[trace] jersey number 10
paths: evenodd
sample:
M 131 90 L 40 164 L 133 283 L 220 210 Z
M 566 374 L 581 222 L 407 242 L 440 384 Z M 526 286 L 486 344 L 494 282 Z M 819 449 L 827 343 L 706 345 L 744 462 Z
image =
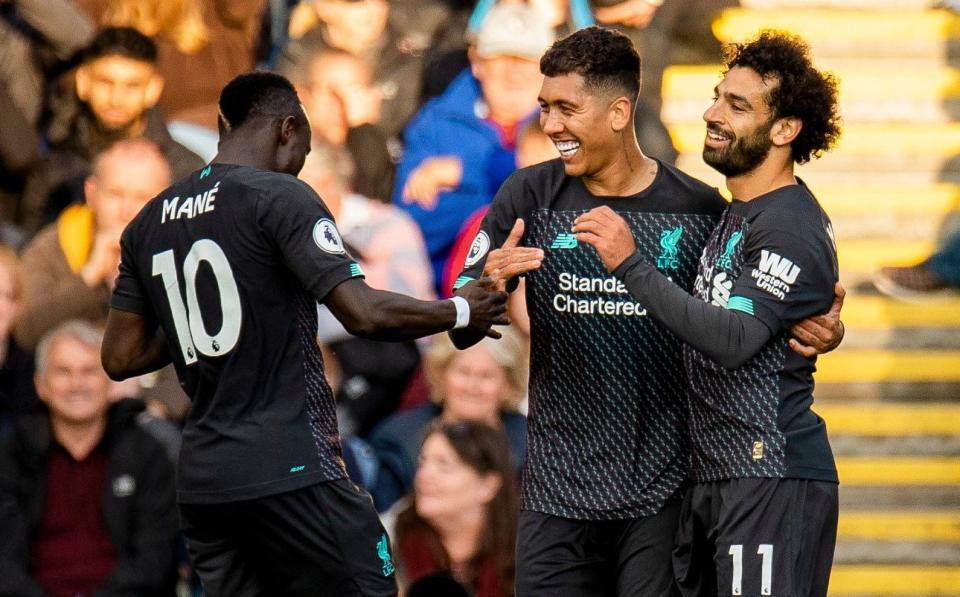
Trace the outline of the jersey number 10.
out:
M 242 316 L 238 288 L 229 263 L 223 251 L 217 243 L 208 239 L 200 239 L 193 244 L 183 262 L 186 296 L 186 305 L 180 292 L 179 278 L 173 250 L 169 250 L 153 255 L 152 276 L 160 276 L 169 302 L 178 344 L 187 365 L 198 361 L 197 353 L 211 357 L 223 356 L 234 348 L 239 338 Z M 216 279 L 222 316 L 221 329 L 214 335 L 209 334 L 204 324 L 196 286 L 196 278 L 201 262 L 206 262 L 212 270 Z

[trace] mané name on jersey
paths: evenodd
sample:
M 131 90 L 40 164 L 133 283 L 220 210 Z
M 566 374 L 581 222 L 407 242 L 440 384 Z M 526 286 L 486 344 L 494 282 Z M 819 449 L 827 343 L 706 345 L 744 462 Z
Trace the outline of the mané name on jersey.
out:
M 291 176 L 237 165 L 213 164 L 173 185 L 147 205 L 122 235 L 120 274 L 111 307 L 137 313 L 162 325 L 180 380 L 193 402 L 185 426 L 178 473 L 178 500 L 187 503 L 214 503 L 255 498 L 297 489 L 315 483 L 344 477 L 332 393 L 324 378 L 322 362 L 316 340 L 316 303 L 346 279 L 363 275 L 358 265 L 348 257 L 330 213 L 309 186 Z

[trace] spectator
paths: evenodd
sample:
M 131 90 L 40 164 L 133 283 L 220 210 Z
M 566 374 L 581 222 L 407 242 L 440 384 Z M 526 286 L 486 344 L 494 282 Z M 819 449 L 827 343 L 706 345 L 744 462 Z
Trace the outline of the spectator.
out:
M 38 233 L 25 249 L 22 256 L 23 311 L 16 328 L 16 338 L 27 350 L 32 350 L 42 335 L 63 321 L 76 318 L 97 322 L 105 321 L 111 291 L 118 273 L 120 233 L 143 205 L 171 183 L 171 172 L 166 160 L 158 147 L 146 138 L 121 140 L 93 160 L 93 171 L 84 183 L 85 204 L 71 206 L 54 222 Z
M 398 516 L 395 537 L 399 581 L 402 587 L 438 573 L 447 573 L 468 587 L 476 597 L 507 597 L 513 595 L 514 565 L 514 550 L 518 505 L 516 483 L 506 439 L 503 433 L 480 423 L 470 421 L 457 423 L 443 423 L 431 428 L 423 443 L 411 501 Z
M 373 85 L 373 71 L 363 60 L 344 51 L 324 49 L 309 57 L 303 65 L 295 65 L 288 61 L 281 62 L 283 73 L 294 83 L 311 123 L 315 143 L 327 143 L 348 149 L 355 165 L 354 173 L 350 181 L 351 188 L 360 195 L 387 202 L 391 199 L 395 166 L 388 149 L 387 138 L 378 125 L 383 97 L 379 89 Z
M 326 143 L 315 144 L 299 176 L 318 193 L 333 216 L 343 239 L 351 254 L 360 264 L 370 287 L 401 293 L 424 300 L 433 300 L 432 280 L 424 243 L 415 224 L 406 214 L 395 207 L 371 200 L 350 190 L 353 164 L 345 150 Z M 350 336 L 324 305 L 319 310 L 319 339 L 334 352 L 339 365 L 342 383 L 330 386 L 339 389 L 338 417 L 342 431 L 366 436 L 376 424 L 396 409 L 403 391 L 420 361 L 420 354 L 415 341 L 383 342 Z
M 177 139 L 208 160 L 216 153 L 217 131 L 217 105 L 220 91 L 233 77 L 254 68 L 257 32 L 267 0 L 107 0 L 100 18 L 102 23 L 112 26 L 134 27 L 154 40 L 158 48 L 158 68 L 161 76 L 171 82 L 159 98 L 159 105 Z
M 480 31 L 476 46 L 471 49 L 471 69 L 462 72 L 441 96 L 430 101 L 417 115 L 405 131 L 406 150 L 397 174 L 393 201 L 409 212 L 420 226 L 428 246 L 438 292 L 442 294 L 442 276 L 449 251 L 464 221 L 479 208 L 489 204 L 498 187 L 516 167 L 515 140 L 523 119 L 533 112 L 542 79 L 538 67 L 538 59 L 553 38 L 549 27 L 534 10 L 523 5 L 503 5 L 492 8 Z
M 363 59 L 373 71 L 376 84 L 384 97 L 379 125 L 388 137 L 397 137 L 419 106 L 422 55 L 430 40 L 420 35 L 406 36 L 395 28 L 391 20 L 391 7 L 388 0 L 314 0 L 300 3 L 291 15 L 290 33 L 292 41 L 288 44 L 283 61 L 296 65 L 304 65 L 322 49 L 334 49 L 343 51 Z
M 892 297 L 909 301 L 921 301 L 955 295 L 960 291 L 960 229 L 947 235 L 936 252 L 920 263 L 911 266 L 901 267 L 890 266 L 881 268 L 874 276 L 874 285 L 883 293 Z
M 486 339 L 464 351 L 457 351 L 447 336 L 437 336 L 426 357 L 426 371 L 435 403 L 397 413 L 382 423 L 369 437 L 379 465 L 374 485 L 369 488 L 379 511 L 384 511 L 411 489 L 420 447 L 430 425 L 437 421 L 450 423 L 466 421 L 478 422 L 503 430 L 508 439 L 515 470 L 521 469 L 526 450 L 526 418 L 516 411 L 518 403 L 524 398 L 526 389 L 526 346 L 522 338 L 510 329 L 501 329 L 503 336 L 500 340 Z
M 20 306 L 20 284 L 17 257 L 12 249 L 0 246 L 0 439 L 4 438 L 15 418 L 31 409 L 36 403 L 36 395 L 33 383 L 34 366 L 32 356 L 22 349 L 13 338 L 13 330 Z
M 676 162 L 678 153 L 661 118 L 663 77 L 665 69 L 675 60 L 679 49 L 686 49 L 685 62 L 706 62 L 713 65 L 720 54 L 720 43 L 711 30 L 711 23 L 721 11 L 739 5 L 739 0 L 591 0 L 596 18 L 600 24 L 617 28 L 630 37 L 642 56 L 642 83 L 635 124 L 639 144 L 646 154 L 671 164 Z
M 174 560 L 177 525 L 173 486 L 173 467 L 160 444 L 134 421 L 142 406 L 138 402 L 124 401 L 111 405 L 107 395 L 110 381 L 100 363 L 101 332 L 85 322 L 67 322 L 47 335 L 37 349 L 37 391 L 47 409 L 20 421 L 9 439 L 0 449 L 0 528 L 4 528 L 4 539 L 0 548 L 0 595 L 66 597 L 102 595 L 172 596 L 176 575 Z
M 93 23 L 69 0 L 17 0 L 10 2 L 0 2 L 0 131 L 4 131 L 0 138 L 0 221 L 8 230 L 12 221 L 22 218 L 19 205 L 28 172 L 40 160 L 40 138 L 39 131 L 51 81 L 55 72 L 72 58 L 75 52 L 85 47 L 94 33 Z
M 75 76 L 77 98 L 81 101 L 67 131 L 51 132 L 53 148 L 39 168 L 32 174 L 24 200 L 29 211 L 24 224 L 32 231 L 52 220 L 69 204 L 83 198 L 82 181 L 88 175 L 92 158 L 118 140 L 144 137 L 154 142 L 166 157 L 176 179 L 202 166 L 202 160 L 172 139 L 154 108 L 165 84 L 156 69 L 157 49 L 151 40 L 135 30 L 127 28 L 108 28 L 99 33 L 87 49 Z

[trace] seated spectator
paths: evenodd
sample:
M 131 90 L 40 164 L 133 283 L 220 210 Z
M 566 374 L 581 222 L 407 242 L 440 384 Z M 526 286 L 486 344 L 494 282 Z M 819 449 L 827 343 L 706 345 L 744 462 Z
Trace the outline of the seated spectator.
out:
M 34 415 L 22 418 L 0 450 L 0 527 L 4 532 L 3 547 L 0 551 L 0 594 L 62 597 L 104 595 L 171 596 L 176 578 L 174 563 L 177 532 L 173 467 L 160 444 L 135 421 L 143 405 L 127 400 L 111 405 L 108 395 L 110 381 L 100 363 L 101 332 L 89 324 L 75 321 L 64 324 L 47 334 L 37 349 L 37 390 L 46 408 Z
M 354 173 L 349 183 L 354 192 L 369 198 L 390 202 L 395 166 L 388 150 L 387 138 L 378 125 L 383 97 L 379 89 L 373 86 L 373 74 L 371 68 L 361 59 L 344 51 L 324 49 L 307 58 L 302 66 L 286 61 L 281 62 L 282 72 L 294 83 L 311 123 L 311 130 L 316 143 L 328 143 L 338 147 L 346 147 L 354 161 Z
M 515 410 L 526 391 L 526 346 L 519 335 L 508 328 L 500 330 L 504 335 L 499 341 L 488 338 L 465 350 L 458 352 L 446 335 L 437 336 L 426 356 L 426 371 L 435 403 L 400 412 L 388 418 L 371 433 L 369 441 L 379 465 L 374 482 L 369 488 L 379 511 L 384 511 L 411 489 L 420 447 L 430 426 L 437 421 L 452 423 L 466 421 L 482 423 L 504 431 L 508 439 L 514 467 L 519 472 L 526 452 L 526 418 Z
M 50 131 L 52 149 L 31 175 L 24 198 L 25 208 L 24 224 L 31 232 L 54 219 L 69 204 L 83 199 L 83 180 L 88 175 L 94 157 L 117 141 L 134 138 L 147 138 L 158 146 L 169 163 L 175 178 L 183 177 L 204 164 L 200 158 L 172 139 L 158 113 L 154 109 L 165 84 L 157 70 L 157 48 L 152 40 L 135 30 L 127 28 L 108 28 L 98 34 L 86 50 L 75 77 L 76 95 L 79 101 L 75 115 L 62 131 Z
M 15 419 L 36 405 L 37 400 L 33 382 L 34 365 L 32 356 L 21 348 L 13 338 L 13 330 L 20 306 L 20 286 L 17 257 L 12 249 L 0 246 L 0 440 L 4 437 Z
M 911 266 L 899 267 L 890 266 L 881 268 L 874 276 L 874 284 L 883 294 L 903 300 L 918 302 L 960 294 L 960 229 L 946 236 L 937 251 L 920 263 Z
M 502 5 L 492 8 L 480 31 L 476 46 L 471 49 L 471 68 L 460 74 L 443 94 L 426 104 L 406 129 L 404 135 L 406 149 L 398 170 L 393 202 L 408 211 L 420 227 L 428 247 L 438 293 L 444 293 L 441 287 L 444 268 L 452 243 L 467 217 L 478 209 L 489 204 L 500 185 L 516 169 L 515 142 L 524 118 L 532 115 L 542 80 L 537 61 L 553 38 L 550 28 L 533 9 L 523 5 Z
M 507 597 L 513 595 L 514 565 L 514 546 L 519 506 L 515 479 L 505 435 L 501 432 L 476 422 L 444 423 L 431 428 L 423 443 L 411 501 L 396 517 L 395 549 L 400 587 L 417 584 L 440 573 L 447 573 L 464 585 L 477 597 Z
M 97 156 L 93 163 L 93 170 L 84 183 L 85 204 L 72 205 L 54 222 L 39 232 L 22 253 L 23 311 L 16 328 L 16 338 L 27 350 L 33 350 L 42 335 L 63 321 L 78 318 L 96 322 L 105 322 L 111 291 L 118 273 L 120 254 L 119 238 L 124 228 L 147 202 L 171 183 L 171 171 L 159 147 L 145 138 L 120 141 Z
M 375 83 L 384 97 L 379 125 L 388 138 L 397 137 L 419 106 L 423 50 L 427 48 L 429 40 L 426 36 L 405 35 L 394 26 L 391 19 L 391 3 L 387 0 L 315 0 L 299 3 L 294 9 L 290 21 L 290 41 L 284 53 L 283 61 L 302 66 L 323 49 L 341 50 L 364 60 L 373 71 Z
M 407 214 L 393 206 L 369 199 L 351 191 L 350 182 L 353 176 L 353 162 L 345 150 L 326 143 L 315 143 L 299 176 L 318 193 L 335 219 L 348 250 L 361 266 L 369 285 L 426 300 L 434 298 L 429 265 L 423 240 L 416 226 Z M 324 306 L 320 306 L 318 339 L 334 353 L 339 364 L 342 383 L 330 386 L 338 389 L 340 424 L 343 432 L 365 436 L 386 416 L 395 410 L 403 391 L 420 361 L 420 355 L 416 342 L 383 342 L 351 336 Z
M 218 99 L 221 89 L 235 76 L 254 69 L 258 26 L 268 0 L 107 0 L 98 19 L 100 23 L 116 27 L 133 27 L 154 40 L 158 49 L 157 67 L 160 75 L 171 83 L 159 97 L 159 108 L 170 123 L 176 138 L 205 159 L 211 159 L 216 152 Z

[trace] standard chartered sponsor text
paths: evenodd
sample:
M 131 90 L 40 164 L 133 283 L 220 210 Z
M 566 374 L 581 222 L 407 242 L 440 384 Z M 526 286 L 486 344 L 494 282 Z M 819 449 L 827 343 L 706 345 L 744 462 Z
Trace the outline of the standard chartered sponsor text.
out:
M 630 296 L 623 284 L 616 277 L 596 278 L 583 277 L 563 271 L 558 276 L 559 293 L 554 296 L 553 307 L 557 312 L 580 315 L 627 316 L 646 316 L 646 309 L 640 304 L 630 300 Z M 583 297 L 576 294 L 608 294 L 619 295 L 612 299 L 602 296 Z

